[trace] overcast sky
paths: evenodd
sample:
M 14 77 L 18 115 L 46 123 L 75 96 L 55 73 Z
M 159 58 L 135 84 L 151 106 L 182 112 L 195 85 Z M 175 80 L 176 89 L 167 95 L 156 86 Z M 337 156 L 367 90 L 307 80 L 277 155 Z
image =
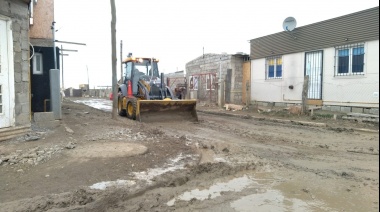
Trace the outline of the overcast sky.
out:
M 121 39 L 123 43 L 123 58 L 131 51 L 134 56 L 153 57 L 160 59 L 159 67 L 161 72 L 168 73 L 184 70 L 186 63 L 202 55 L 204 47 L 204 53 L 230 53 L 243 52 L 249 54 L 250 47 L 248 40 L 283 31 L 282 24 L 285 18 L 291 16 L 297 20 L 297 27 L 303 26 L 363 10 L 379 6 L 378 0 L 320 0 L 316 1 L 294 0 L 267 0 L 261 1 L 245 0 L 122 0 L 115 0 L 117 17 L 117 37 L 118 75 L 120 71 L 119 48 Z M 86 46 L 63 44 L 57 43 L 57 46 L 67 49 L 79 50 L 76 52 L 65 52 L 70 55 L 64 57 L 64 81 L 65 88 L 71 87 L 78 88 L 79 84 L 86 84 L 89 76 L 90 87 L 105 86 L 110 86 L 112 81 L 111 56 L 111 38 L 110 25 L 111 21 L 110 0 L 55 0 L 56 40 L 85 43 Z

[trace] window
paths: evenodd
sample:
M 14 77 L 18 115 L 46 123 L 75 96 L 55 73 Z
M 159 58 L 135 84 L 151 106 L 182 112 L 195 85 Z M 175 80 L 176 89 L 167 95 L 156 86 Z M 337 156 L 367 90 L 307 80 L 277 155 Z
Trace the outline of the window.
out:
M 126 80 L 130 80 L 131 79 L 132 69 L 132 62 L 126 62 L 128 63 L 124 63 L 123 66 L 123 70 L 124 82 L 126 82 Z
M 272 57 L 266 59 L 266 78 L 269 79 L 281 79 L 282 77 L 282 58 L 280 57 Z
M 363 75 L 364 73 L 364 44 L 353 44 L 355 45 L 351 45 L 336 47 L 336 75 L 340 76 L 355 75 Z
M 40 53 L 35 53 L 33 59 L 33 74 L 40 75 L 44 74 L 43 73 L 43 55 Z
M 190 90 L 198 90 L 198 76 L 190 76 L 189 85 Z

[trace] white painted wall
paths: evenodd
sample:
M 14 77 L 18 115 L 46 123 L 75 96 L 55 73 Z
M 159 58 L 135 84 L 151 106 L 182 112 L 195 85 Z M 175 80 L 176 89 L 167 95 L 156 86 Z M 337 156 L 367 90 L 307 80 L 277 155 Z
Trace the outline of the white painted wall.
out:
M 335 47 L 323 49 L 323 78 L 322 97 L 324 105 L 356 106 L 361 107 L 379 107 L 379 40 L 374 41 L 365 42 L 365 74 L 361 76 L 334 76 L 335 70 Z M 265 80 L 265 59 L 251 60 L 251 78 L 252 82 L 251 91 L 251 101 L 294 103 L 301 103 L 304 74 L 304 61 L 305 53 L 303 52 L 283 56 L 283 79 Z M 294 85 L 294 90 L 288 89 L 289 85 Z
M 379 99 L 376 95 L 379 91 L 379 40 L 364 43 L 365 45 L 365 59 L 364 75 L 352 76 L 334 76 L 334 64 L 335 48 L 329 48 L 324 50 L 324 67 L 323 90 L 323 97 L 324 105 L 330 105 L 370 107 L 379 107 Z
M 265 79 L 265 59 L 251 60 L 251 101 L 277 102 L 300 103 L 302 98 L 302 90 L 304 75 L 304 53 L 296 53 L 296 54 L 283 55 L 283 75 L 282 79 Z M 294 89 L 289 89 L 289 85 L 293 85 Z
M 12 22 L 11 18 L 0 15 L 0 34 L 1 32 L 0 41 L 0 69 L 0 84 L 2 88 L 2 113 L 0 113 L 0 128 L 14 126 L 15 122 L 15 108 L 14 69 L 14 61 L 13 54 L 14 56 L 13 45 Z

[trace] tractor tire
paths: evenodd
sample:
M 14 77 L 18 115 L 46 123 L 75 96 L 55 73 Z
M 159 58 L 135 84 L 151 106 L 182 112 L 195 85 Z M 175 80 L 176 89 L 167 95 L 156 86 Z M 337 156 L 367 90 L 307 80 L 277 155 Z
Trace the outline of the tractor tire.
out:
M 118 111 L 118 114 L 121 116 L 125 117 L 126 115 L 126 110 L 124 109 L 122 109 L 122 104 L 123 102 L 121 97 L 118 97 L 118 109 L 117 107 Z
M 131 119 L 136 120 L 136 113 L 137 103 L 137 99 L 135 98 L 130 99 L 127 103 L 127 107 L 126 114 L 127 118 Z

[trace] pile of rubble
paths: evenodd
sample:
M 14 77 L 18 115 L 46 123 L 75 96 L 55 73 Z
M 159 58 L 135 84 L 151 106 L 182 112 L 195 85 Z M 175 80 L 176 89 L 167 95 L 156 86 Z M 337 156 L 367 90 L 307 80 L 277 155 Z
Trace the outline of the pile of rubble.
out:
M 48 160 L 55 154 L 61 152 L 64 148 L 57 145 L 53 146 L 55 147 L 45 148 L 37 147 L 30 149 L 26 151 L 21 150 L 17 150 L 14 152 L 8 155 L 0 155 L 0 165 L 5 166 L 9 165 L 28 164 L 33 165 L 37 165 L 44 162 Z

